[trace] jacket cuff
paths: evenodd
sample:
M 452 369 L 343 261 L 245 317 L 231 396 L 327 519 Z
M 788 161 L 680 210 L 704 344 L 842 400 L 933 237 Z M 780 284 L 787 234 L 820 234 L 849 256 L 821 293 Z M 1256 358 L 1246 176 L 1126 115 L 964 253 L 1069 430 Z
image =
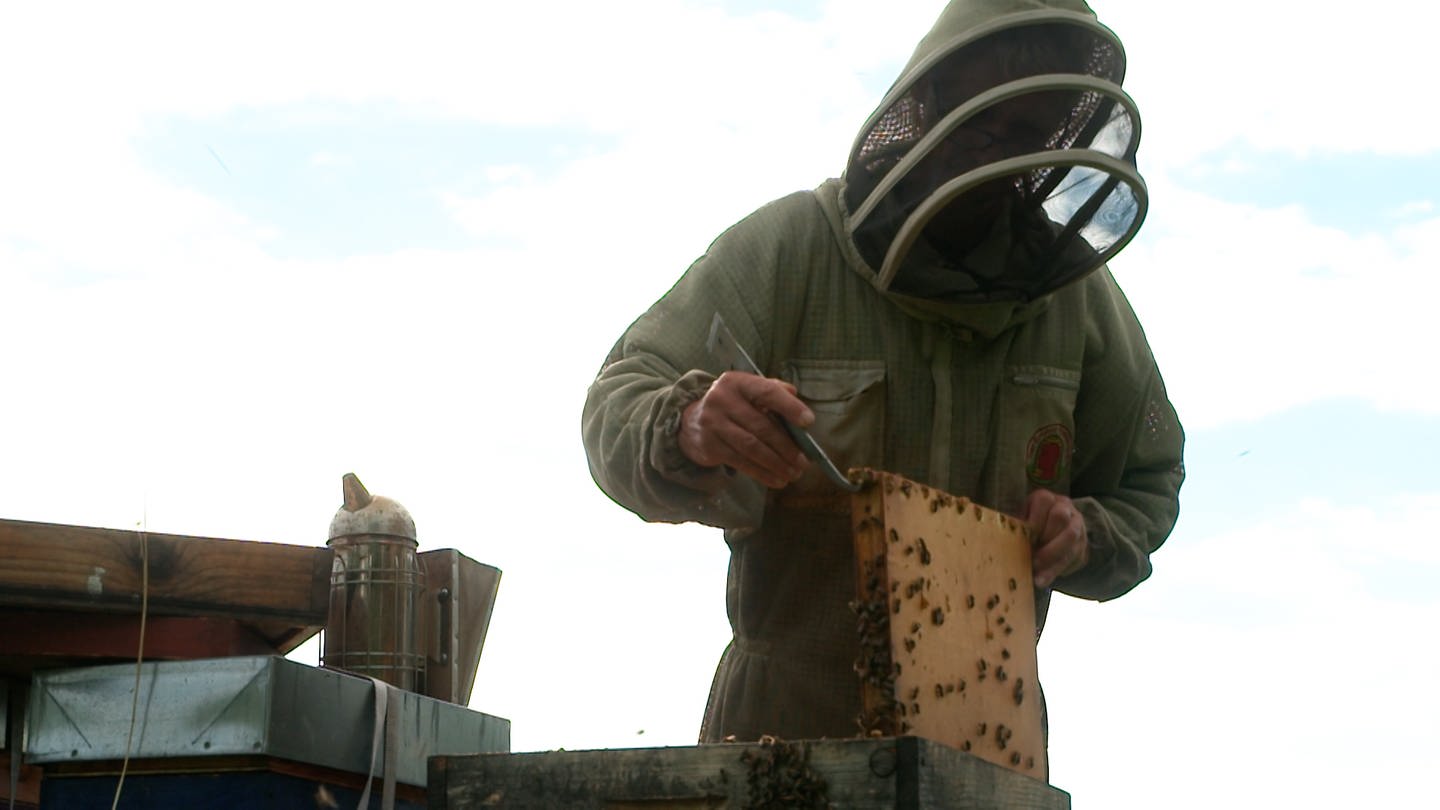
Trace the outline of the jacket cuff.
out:
M 719 492 L 731 484 L 734 474 L 728 467 L 701 467 L 685 456 L 679 445 L 678 436 L 684 409 L 707 393 L 716 377 L 702 370 L 692 370 L 683 375 L 661 397 L 656 406 L 648 456 L 650 464 L 663 479 L 687 488 L 709 493 Z
M 1074 499 L 1076 506 L 1085 517 L 1089 558 L 1087 564 L 1077 572 L 1057 579 L 1054 588 L 1075 597 L 1103 601 L 1123 595 L 1151 574 L 1148 552 L 1139 549 L 1134 541 L 1127 543 L 1121 532 L 1122 528 L 1098 499 L 1086 497 Z

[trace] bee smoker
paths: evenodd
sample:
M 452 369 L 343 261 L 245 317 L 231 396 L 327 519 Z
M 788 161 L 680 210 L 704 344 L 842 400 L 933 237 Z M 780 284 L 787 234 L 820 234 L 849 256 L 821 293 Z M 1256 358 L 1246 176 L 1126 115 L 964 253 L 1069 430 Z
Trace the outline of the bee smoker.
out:
M 389 498 L 371 495 L 352 472 L 342 478 L 344 502 L 330 524 L 328 544 L 335 552 L 330 585 L 329 616 L 323 641 L 322 664 L 382 680 L 404 690 L 417 691 L 424 687 L 425 658 L 417 632 L 417 613 L 424 584 L 414 521 L 403 506 Z

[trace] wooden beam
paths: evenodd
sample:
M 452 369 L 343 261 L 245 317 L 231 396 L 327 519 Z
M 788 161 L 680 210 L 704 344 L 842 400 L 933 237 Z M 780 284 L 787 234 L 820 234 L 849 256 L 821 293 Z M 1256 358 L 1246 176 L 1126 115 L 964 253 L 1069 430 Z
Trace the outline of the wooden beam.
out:
M 140 612 L 143 547 L 148 564 L 148 608 L 151 615 L 217 616 L 253 623 L 272 641 L 288 642 L 308 629 L 324 626 L 328 609 L 328 585 L 332 554 L 330 548 L 152 533 L 0 519 L 0 606 L 131 614 Z
M 43 771 L 36 766 L 22 764 L 19 769 L 18 782 L 14 796 L 14 807 L 18 810 L 26 810 L 39 807 L 41 786 Z M 10 793 L 9 775 L 11 766 L 11 752 L 4 751 L 0 753 L 0 807 L 9 807 L 12 797 Z
M 0 664 L 16 657 L 55 659 L 109 659 L 133 660 L 138 652 L 140 621 L 136 615 L 102 614 L 56 611 L 21 610 L 0 608 L 0 622 L 7 630 L 0 638 Z M 158 616 L 147 619 L 144 656 L 148 660 L 176 660 L 244 655 L 273 655 L 280 651 L 253 629 L 236 620 L 227 618 Z
M 779 741 L 664 748 L 437 756 L 428 759 L 428 789 L 430 810 L 491 807 L 512 810 L 707 810 L 748 807 L 823 807 L 972 810 L 1069 810 L 1070 796 L 1037 780 L 929 740 L 903 737 L 842 740 Z

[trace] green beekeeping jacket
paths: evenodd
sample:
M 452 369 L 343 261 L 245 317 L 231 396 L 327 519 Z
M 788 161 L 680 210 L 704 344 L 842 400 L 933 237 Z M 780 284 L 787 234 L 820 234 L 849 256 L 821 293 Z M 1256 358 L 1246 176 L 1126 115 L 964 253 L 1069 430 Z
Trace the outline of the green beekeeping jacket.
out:
M 1032 302 L 965 305 L 917 301 L 877 289 L 876 273 L 862 261 L 845 226 L 842 179 L 768 204 L 723 233 L 670 290 L 631 326 L 614 346 L 587 395 L 582 430 L 593 477 L 609 496 L 647 521 L 698 522 L 722 528 L 731 552 L 726 604 L 734 636 L 718 667 L 700 739 L 853 737 L 860 706 L 855 619 L 847 605 L 856 593 L 847 497 L 812 466 L 801 480 L 777 492 L 724 468 L 699 468 L 682 455 L 676 439 L 680 415 L 722 371 L 706 351 L 707 328 L 717 311 L 766 375 L 790 381 L 817 416 L 811 432 L 841 470 L 861 465 L 886 470 L 1018 515 L 1030 491 L 1043 487 L 1072 497 L 1085 518 L 1091 553 L 1087 567 L 1056 582 L 1054 589 L 1086 599 L 1110 599 L 1129 590 L 1151 573 L 1149 556 L 1166 538 L 1177 517 L 1184 437 L 1140 326 L 1108 270 L 1102 269 Z

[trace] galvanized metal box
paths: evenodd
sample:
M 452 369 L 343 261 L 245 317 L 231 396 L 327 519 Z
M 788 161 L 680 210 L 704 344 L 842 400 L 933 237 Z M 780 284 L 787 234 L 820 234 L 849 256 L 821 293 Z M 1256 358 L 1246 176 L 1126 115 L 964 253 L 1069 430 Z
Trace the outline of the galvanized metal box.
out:
M 374 686 L 369 680 L 272 656 L 147 663 L 141 666 L 138 709 L 129 754 L 132 760 L 249 755 L 271 757 L 357 774 L 369 773 L 375 718 Z M 125 756 L 137 667 L 123 664 L 36 673 L 29 701 L 26 762 L 42 765 L 120 759 Z M 419 786 L 426 785 L 426 759 L 433 755 L 509 751 L 510 721 L 412 693 L 398 691 L 400 731 L 394 756 L 397 782 Z

